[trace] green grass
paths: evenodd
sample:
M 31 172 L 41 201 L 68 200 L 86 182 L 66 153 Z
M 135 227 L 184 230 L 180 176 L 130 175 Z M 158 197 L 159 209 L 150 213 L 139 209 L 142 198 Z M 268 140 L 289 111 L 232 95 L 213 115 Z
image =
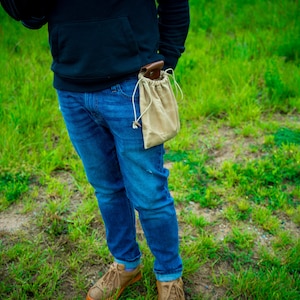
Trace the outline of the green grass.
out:
M 300 292 L 300 118 L 300 13 L 299 2 L 290 0 L 278 1 L 190 0 L 191 12 L 191 25 L 185 51 L 176 70 L 176 78 L 184 92 L 184 98 L 179 100 L 181 130 L 178 136 L 166 144 L 166 164 L 170 171 L 169 185 L 175 200 L 179 222 L 186 297 L 191 300 L 206 299 L 298 299 Z M 47 38 L 47 29 L 30 31 L 11 19 L 0 9 L 0 207 L 0 225 L 7 221 L 6 227 L 0 227 L 0 299 L 83 299 L 89 287 L 112 260 L 105 242 L 105 230 L 92 189 L 87 182 L 82 165 L 71 145 L 59 110 L 55 92 L 52 87 L 51 60 Z M 153 258 L 139 226 L 138 238 L 143 254 L 143 280 L 126 290 L 120 299 L 156 299 L 155 279 L 152 270 Z M 26 218 L 25 226 L 16 228 Z

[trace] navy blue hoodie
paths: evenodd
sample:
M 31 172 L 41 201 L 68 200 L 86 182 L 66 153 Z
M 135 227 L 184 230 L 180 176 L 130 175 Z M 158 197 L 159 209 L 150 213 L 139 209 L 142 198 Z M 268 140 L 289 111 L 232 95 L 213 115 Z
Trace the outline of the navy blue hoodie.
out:
M 130 76 L 137 74 L 141 67 L 151 62 L 163 59 L 165 63 L 165 68 L 170 67 L 175 68 L 179 58 L 184 49 L 184 43 L 187 35 L 189 24 L 189 9 L 188 0 L 97 0 L 59 0 L 54 2 L 54 6 L 48 17 L 49 41 L 53 58 L 52 69 L 54 73 L 54 87 L 58 89 L 81 92 L 102 90 Z

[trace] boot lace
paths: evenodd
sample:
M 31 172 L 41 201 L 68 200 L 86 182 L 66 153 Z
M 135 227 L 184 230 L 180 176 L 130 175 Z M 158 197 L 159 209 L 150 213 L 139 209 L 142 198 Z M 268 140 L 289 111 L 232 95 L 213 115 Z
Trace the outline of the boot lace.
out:
M 100 282 L 95 284 L 95 286 L 103 292 L 106 293 L 111 293 L 115 291 L 121 286 L 120 275 L 120 271 L 119 271 L 116 263 L 113 263 L 108 271 L 102 278 L 101 283 Z
M 179 284 L 178 281 L 173 281 L 171 282 L 165 283 L 163 284 L 162 293 L 162 299 L 171 300 L 184 299 L 184 293 L 182 288 Z

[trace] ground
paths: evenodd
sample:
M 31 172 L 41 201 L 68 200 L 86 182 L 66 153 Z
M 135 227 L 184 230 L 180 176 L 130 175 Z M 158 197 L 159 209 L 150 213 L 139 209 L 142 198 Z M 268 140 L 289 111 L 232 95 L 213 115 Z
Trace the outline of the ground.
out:
M 224 217 L 223 213 L 226 208 L 226 203 L 213 209 L 200 207 L 199 203 L 191 201 L 187 204 L 178 203 L 176 207 L 180 226 L 180 237 L 189 236 L 192 238 L 197 236 L 195 228 L 185 222 L 184 216 L 191 212 L 196 215 L 201 216 L 210 224 L 206 229 L 209 234 L 214 237 L 216 241 L 222 241 L 231 233 L 233 225 Z M 216 262 L 213 267 L 211 261 L 205 263 L 197 271 L 190 275 L 185 283 L 187 299 L 191 299 L 190 294 L 196 295 L 200 294 L 209 299 L 220 299 L 226 292 L 222 285 L 212 281 L 211 273 L 217 278 L 221 275 L 232 271 L 232 267 L 228 261 Z M 228 128 L 218 128 L 218 132 L 212 137 L 207 137 L 207 143 L 211 144 L 219 138 L 222 144 L 220 147 L 213 147 L 207 145 L 210 155 L 214 157 L 210 164 L 218 165 L 227 160 L 242 160 L 242 156 L 259 155 L 254 153 L 249 152 L 249 144 L 258 143 L 262 143 L 261 137 L 256 138 L 242 138 L 233 131 Z M 25 232 L 33 232 L 34 219 L 42 204 L 48 196 L 46 192 L 41 185 L 37 198 L 34 209 L 26 213 L 22 202 L 18 201 L 14 203 L 5 210 L 0 213 L 0 232 L 1 236 L 12 234 L 21 230 Z M 250 221 L 244 224 L 246 230 L 255 234 L 255 243 L 254 250 L 260 246 L 264 246 L 269 247 L 274 237 Z M 300 238 L 300 228 L 293 222 L 283 214 L 278 216 L 282 223 L 282 227 L 292 233 L 293 237 Z M 68 171 L 61 171 L 56 173 L 57 179 L 65 184 L 69 190 L 76 191 L 74 179 Z M 97 266 L 83 266 L 90 282 L 96 281 L 95 273 L 99 272 Z M 72 193 L 71 209 L 76 209 L 82 200 L 79 192 Z M 143 231 L 138 223 L 137 235 L 139 240 L 144 238 Z M 172 169 L 172 163 L 166 163 L 167 168 Z M 66 284 L 66 290 L 71 289 Z M 176 191 L 174 195 L 176 199 Z

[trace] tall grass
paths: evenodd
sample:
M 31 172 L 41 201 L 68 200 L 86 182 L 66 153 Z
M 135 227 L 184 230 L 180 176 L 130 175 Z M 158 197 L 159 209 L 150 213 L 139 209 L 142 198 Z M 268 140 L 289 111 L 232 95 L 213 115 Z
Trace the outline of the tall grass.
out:
M 178 211 L 186 297 L 192 299 L 298 299 L 300 292 L 300 187 L 300 70 L 300 9 L 298 1 L 234 0 L 190 0 L 191 12 L 191 25 L 185 52 L 176 69 L 176 77 L 185 95 L 179 103 L 182 128 L 178 136 L 166 144 L 166 165 L 171 169 L 169 183 Z M 0 228 L 0 299 L 83 299 L 88 288 L 103 272 L 112 259 L 105 243 L 105 231 L 91 187 L 87 183 L 82 166 L 71 145 L 59 110 L 55 92 L 52 87 L 51 58 L 49 52 L 46 27 L 37 31 L 30 31 L 11 19 L 0 8 L 0 224 L 9 219 L 20 223 L 23 216 L 29 218 L 21 230 L 14 231 Z M 153 259 L 138 222 L 138 238 L 143 254 L 143 280 L 125 291 L 121 299 L 156 299 L 155 280 L 152 270 Z

